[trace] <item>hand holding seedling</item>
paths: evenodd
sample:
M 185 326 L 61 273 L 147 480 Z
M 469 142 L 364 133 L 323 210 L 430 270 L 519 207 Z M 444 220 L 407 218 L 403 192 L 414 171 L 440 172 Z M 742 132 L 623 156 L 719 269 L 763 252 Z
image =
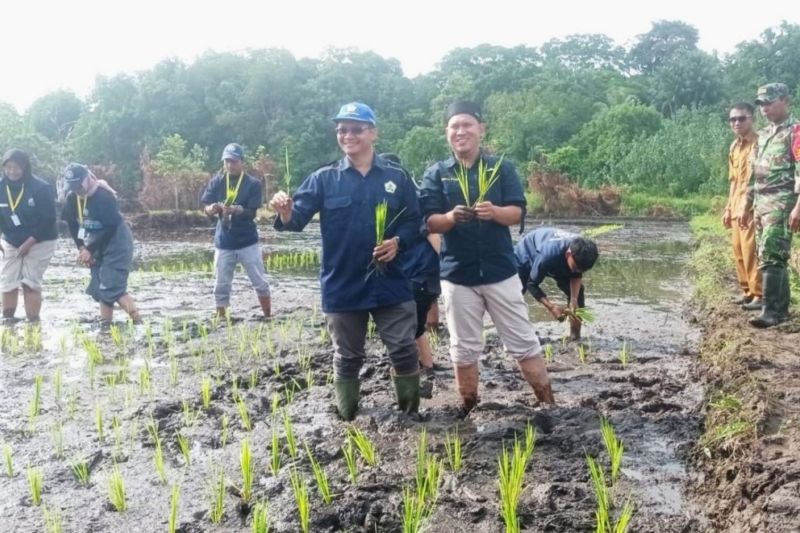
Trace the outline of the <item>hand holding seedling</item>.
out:
M 94 260 L 90 251 L 85 247 L 80 249 L 78 257 L 78 261 L 82 266 L 90 267 L 94 264 Z
M 206 206 L 205 211 L 207 215 L 211 216 L 222 213 L 223 207 L 222 209 L 222 204 L 221 204 L 217 202 Z
M 376 246 L 373 251 L 373 257 L 377 262 L 384 263 L 388 263 L 394 259 L 399 251 L 399 240 L 396 238 L 392 238 L 383 241 L 380 245 Z
M 475 216 L 475 211 L 467 206 L 461 205 L 457 205 L 447 214 L 456 224 L 468 222 L 472 220 Z
M 280 191 L 275 194 L 270 202 L 270 207 L 277 212 L 284 224 L 288 223 L 291 219 L 293 202 L 291 197 L 285 191 Z
M 244 209 L 241 205 L 233 205 L 229 206 L 227 205 L 222 207 L 222 212 L 224 216 L 239 215 L 243 213 Z
M 474 208 L 474 212 L 478 219 L 486 221 L 491 221 L 495 219 L 496 213 L 495 206 L 489 201 L 484 201 L 476 204 Z

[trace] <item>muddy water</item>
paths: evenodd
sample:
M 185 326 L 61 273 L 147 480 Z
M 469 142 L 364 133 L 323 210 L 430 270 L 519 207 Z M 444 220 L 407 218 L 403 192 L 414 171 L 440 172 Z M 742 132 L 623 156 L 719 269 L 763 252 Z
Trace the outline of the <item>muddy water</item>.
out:
M 422 421 L 394 413 L 388 365 L 375 338 L 368 342 L 369 359 L 363 370 L 361 410 L 355 424 L 374 440 L 380 458 L 376 467 L 361 464 L 357 483 L 351 484 L 340 449 L 346 427 L 333 416 L 330 380 L 331 352 L 318 308 L 319 290 L 313 271 L 272 275 L 275 318 L 269 325 L 257 321 L 258 307 L 243 275 L 237 276 L 232 303 L 236 320 L 228 324 L 212 323 L 211 273 L 190 271 L 150 272 L 145 265 L 164 257 L 209 258 L 207 229 L 139 243 L 131 287 L 148 322 L 143 325 L 108 332 L 94 324 L 95 306 L 82 292 L 87 274 L 74 265 L 74 252 L 64 240 L 48 273 L 41 335 L 18 323 L 5 329 L 0 360 L 0 441 L 10 446 L 14 475 L 0 474 L 0 531 L 44 531 L 44 508 L 62 521 L 64 531 L 164 531 L 169 517 L 171 485 L 180 486 L 179 531 L 246 531 L 251 523 L 250 505 L 241 505 L 240 442 L 247 439 L 253 451 L 254 486 L 251 502 L 268 502 L 272 531 L 300 531 L 289 474 L 296 470 L 311 488 L 311 531 L 400 531 L 403 487 L 413 483 L 418 432 L 426 428 L 432 453 L 444 455 L 444 432 L 457 430 L 463 439 L 464 467 L 458 474 L 446 473 L 427 531 L 502 531 L 497 492 L 497 455 L 529 421 L 537 429 L 537 443 L 518 510 L 525 531 L 593 531 L 595 504 L 584 457 L 589 453 L 607 463 L 597 422 L 601 414 L 610 418 L 625 446 L 621 478 L 613 493 L 618 509 L 629 497 L 637 507 L 631 531 L 703 531 L 702 513 L 685 497 L 687 455 L 698 432 L 700 389 L 690 377 L 697 332 L 683 320 L 681 310 L 690 292 L 684 267 L 688 254 L 688 228 L 681 224 L 634 222 L 598 238 L 603 259 L 586 278 L 588 301 L 598 320 L 585 329 L 586 361 L 580 361 L 577 345 L 561 341 L 564 325 L 552 321 L 534 301 L 530 313 L 540 336 L 554 347 L 550 369 L 559 406 L 541 409 L 502 351 L 492 325 L 486 322 L 487 351 L 481 362 L 481 405 L 465 420 L 458 419 L 451 371 L 441 370 L 429 381 L 433 398 L 424 400 Z M 335 496 L 331 507 L 322 504 L 305 455 L 290 456 L 283 416 L 290 420 L 297 443 L 305 443 L 327 472 Z M 302 235 L 265 233 L 267 251 L 296 251 L 319 247 L 314 227 Z M 117 513 L 108 500 L 110 476 L 115 463 L 125 483 L 128 510 Z M 32 505 L 26 474 L 28 465 L 42 470 L 42 506 Z M 223 517 L 212 524 L 213 483 L 221 470 L 224 474 Z M 157 426 L 163 454 L 165 484 L 154 466 L 155 444 L 147 423 Z M 280 439 L 280 465 L 276 476 L 270 471 L 272 430 Z M 88 485 L 78 483 L 69 465 L 86 460 L 90 471 Z M 445 329 L 435 341 L 438 363 L 448 364 Z M 37 375 L 42 377 L 38 414 L 32 417 Z M 623 342 L 630 348 L 630 360 L 624 368 L 617 358 Z M 178 450 L 177 433 L 188 440 L 189 460 Z M 243 402 L 252 424 L 247 430 L 235 398 Z M 91 369 L 87 353 L 96 350 L 104 358 Z M 201 384 L 209 382 L 209 406 L 202 404 Z M 280 403 L 275 420 L 272 406 L 276 396 Z M 577 232 L 588 226 L 561 226 Z M 561 300 L 554 286 L 544 289 Z

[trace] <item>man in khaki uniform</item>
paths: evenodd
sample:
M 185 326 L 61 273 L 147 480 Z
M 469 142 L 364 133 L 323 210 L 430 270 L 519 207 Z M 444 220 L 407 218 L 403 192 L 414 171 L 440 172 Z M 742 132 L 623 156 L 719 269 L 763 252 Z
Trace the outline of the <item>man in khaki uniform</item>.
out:
M 761 274 L 758 268 L 755 237 L 755 226 L 752 222 L 742 229 L 738 223 L 738 214 L 746 202 L 747 189 L 751 168 L 751 161 L 757 148 L 758 137 L 754 130 L 754 106 L 745 102 L 734 104 L 729 113 L 729 123 L 736 137 L 729 148 L 729 171 L 730 187 L 728 200 L 722 219 L 724 227 L 731 230 L 731 237 L 738 281 L 742 290 L 742 296 L 734 302 L 747 310 L 760 310 L 762 306 L 762 287 Z

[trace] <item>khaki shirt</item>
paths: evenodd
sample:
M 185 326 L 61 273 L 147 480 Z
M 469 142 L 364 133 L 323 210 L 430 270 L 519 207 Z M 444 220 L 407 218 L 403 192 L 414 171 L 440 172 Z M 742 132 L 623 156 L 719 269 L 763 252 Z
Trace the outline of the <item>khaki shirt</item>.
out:
M 757 143 L 758 137 L 755 132 L 751 132 L 751 134 L 742 139 L 737 137 L 730 146 L 729 153 L 729 179 L 733 186 L 730 198 L 728 200 L 728 207 L 735 218 L 746 202 L 748 184 L 751 174 L 752 162 L 754 158 L 754 151 L 757 151 Z

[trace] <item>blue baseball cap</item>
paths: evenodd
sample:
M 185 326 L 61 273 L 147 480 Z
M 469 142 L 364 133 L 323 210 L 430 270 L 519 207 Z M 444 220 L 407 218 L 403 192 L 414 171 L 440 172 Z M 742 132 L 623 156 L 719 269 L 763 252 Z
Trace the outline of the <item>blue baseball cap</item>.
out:
M 89 170 L 86 166 L 76 163 L 71 163 L 64 169 L 64 182 L 71 188 L 78 188 L 89 174 Z
M 222 160 L 231 159 L 242 161 L 244 160 L 244 150 L 242 146 L 236 143 L 230 143 L 223 148 Z
M 369 106 L 365 104 L 357 102 L 352 102 L 342 106 L 337 114 L 333 119 L 334 122 L 345 120 L 369 123 L 373 126 L 376 126 L 376 119 L 375 114 Z

